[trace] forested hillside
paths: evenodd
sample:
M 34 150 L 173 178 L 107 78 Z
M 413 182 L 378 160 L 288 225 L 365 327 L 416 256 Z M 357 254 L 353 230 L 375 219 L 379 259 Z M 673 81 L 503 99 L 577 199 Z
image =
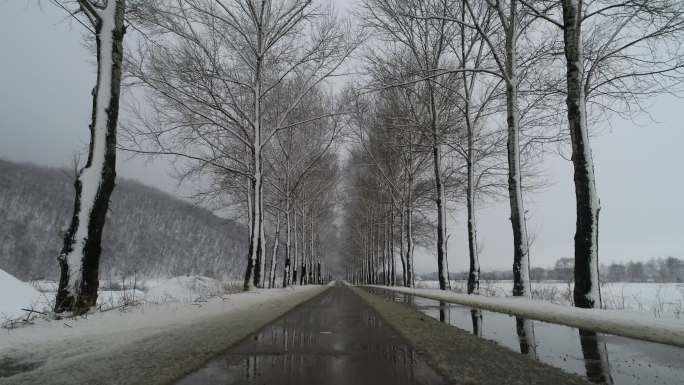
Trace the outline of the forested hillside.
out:
M 207 210 L 198 208 L 155 189 L 130 180 L 118 179 L 103 236 L 103 253 L 101 261 L 101 278 L 132 273 L 160 276 L 190 274 L 200 274 L 212 276 L 242 275 L 244 266 L 246 228 L 236 222 L 217 217 Z M 72 211 L 73 199 L 73 173 L 63 169 L 42 167 L 30 164 L 21 164 L 0 160 L 0 268 L 23 280 L 41 278 L 59 278 L 56 258 L 62 245 L 62 238 Z

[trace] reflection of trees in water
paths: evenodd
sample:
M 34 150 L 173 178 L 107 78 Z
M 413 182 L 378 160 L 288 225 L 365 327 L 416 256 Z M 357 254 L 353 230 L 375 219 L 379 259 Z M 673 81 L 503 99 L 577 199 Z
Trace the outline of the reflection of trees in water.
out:
M 231 367 L 237 377 L 230 378 L 239 379 L 238 383 L 256 384 L 263 380 L 263 373 L 269 373 L 268 367 L 277 367 L 286 377 L 295 374 L 304 373 L 312 368 L 312 364 L 320 363 L 319 358 L 314 355 L 302 354 L 301 349 L 307 351 L 307 347 L 316 347 L 320 345 L 321 332 L 316 329 L 308 330 L 301 328 L 301 319 L 296 322 L 285 322 L 280 325 L 272 327 L 252 337 L 256 341 L 265 343 L 266 350 L 270 350 L 269 345 L 281 346 L 286 354 L 260 354 L 243 356 L 237 355 L 229 355 L 226 362 L 227 366 Z M 415 351 L 409 346 L 401 343 L 397 344 L 373 343 L 373 341 L 353 340 L 347 342 L 368 353 L 375 357 L 381 357 L 394 368 L 394 372 L 401 377 L 417 383 L 424 374 L 423 369 L 417 358 Z M 360 316 L 366 327 L 374 328 L 382 326 L 382 321 L 370 311 L 364 311 Z M 343 361 L 345 357 L 335 357 Z
M 481 310 L 477 309 L 473 309 L 469 312 L 471 312 L 472 326 L 473 330 L 473 334 L 479 337 L 482 337 L 482 323 L 483 319 Z
M 254 384 L 263 381 L 262 372 L 269 372 L 268 367 L 278 367 L 285 377 L 290 376 L 290 374 L 305 373 L 312 368 L 312 358 L 316 363 L 318 359 L 306 354 L 274 354 L 250 355 L 239 361 L 233 361 L 229 358 L 227 365 L 239 370 L 236 374 L 242 372 L 241 378 L 245 379 L 243 383 Z M 422 368 L 417 360 L 415 351 L 407 345 L 368 344 L 362 349 L 375 356 L 383 357 L 394 368 L 394 372 L 400 376 L 412 380 L 408 382 L 418 382 L 423 375 Z M 294 330 L 290 331 L 286 330 L 283 334 L 298 337 L 283 340 L 290 346 L 300 346 L 315 345 L 312 339 L 306 338 L 302 332 L 298 333 Z
M 441 322 L 449 324 L 450 322 L 450 314 L 448 314 L 450 310 L 446 302 L 440 301 L 439 304 L 439 318 Z
M 516 317 L 516 329 L 519 340 L 521 353 L 528 356 L 533 359 L 537 360 L 536 341 L 534 330 L 534 324 L 532 320 L 527 319 L 520 317 Z
M 613 380 L 610 371 L 610 367 L 608 358 L 608 354 L 605 342 L 601 341 L 599 335 L 592 331 L 579 329 L 580 340 L 587 376 L 590 381 L 595 383 L 613 385 Z

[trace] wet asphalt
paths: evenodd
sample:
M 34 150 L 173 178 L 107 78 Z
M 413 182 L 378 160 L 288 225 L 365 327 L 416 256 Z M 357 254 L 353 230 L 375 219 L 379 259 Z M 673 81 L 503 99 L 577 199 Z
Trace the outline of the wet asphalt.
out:
M 177 381 L 176 385 L 249 384 L 283 385 L 288 384 L 311 384 L 332 385 L 343 384 L 364 385 L 393 384 L 397 385 L 444 384 L 449 383 L 430 367 L 426 362 L 393 328 L 389 327 L 371 307 L 349 288 L 338 285 L 292 310 L 257 333 L 231 348 L 227 352 L 212 360 L 203 368 Z

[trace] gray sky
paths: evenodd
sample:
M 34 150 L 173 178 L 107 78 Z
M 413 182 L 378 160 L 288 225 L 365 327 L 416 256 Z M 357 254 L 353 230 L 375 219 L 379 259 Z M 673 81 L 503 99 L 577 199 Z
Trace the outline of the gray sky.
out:
M 45 2 L 41 10 L 34 1 L 0 0 L 0 158 L 54 166 L 68 166 L 75 152 L 86 150 L 91 102 L 90 91 L 94 84 L 94 69 L 91 56 L 83 46 L 80 26 L 65 21 L 63 12 Z M 664 96 L 652 101 L 650 111 L 657 122 L 639 125 L 615 119 L 593 143 L 598 189 L 602 203 L 600 233 L 600 258 L 603 263 L 632 259 L 641 260 L 659 256 L 684 256 L 684 182 L 681 176 L 684 163 L 681 154 L 684 132 L 681 120 L 684 101 L 670 96 Z M 572 257 L 575 218 L 571 163 L 558 157 L 548 156 L 545 165 L 554 185 L 528 198 L 529 229 L 536 239 L 531 251 L 532 266 L 550 266 L 558 257 Z M 512 263 L 512 237 L 506 201 L 479 211 L 479 234 L 482 245 L 481 263 L 484 270 L 509 268 Z M 118 172 L 121 177 L 134 179 L 172 193 L 177 193 L 169 165 L 161 160 L 148 164 L 119 155 Z M 452 270 L 467 269 L 467 250 L 464 211 L 450 212 L 449 262 Z M 433 271 L 436 267 L 432 251 L 418 250 L 417 265 L 419 271 Z

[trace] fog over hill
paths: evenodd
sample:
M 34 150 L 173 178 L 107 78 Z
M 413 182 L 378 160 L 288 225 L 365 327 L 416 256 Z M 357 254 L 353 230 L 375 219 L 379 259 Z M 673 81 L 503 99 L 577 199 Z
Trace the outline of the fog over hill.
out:
M 242 276 L 243 270 L 247 231 L 246 227 L 234 221 L 217 217 L 212 213 L 137 182 L 118 178 L 103 235 L 103 252 L 101 262 L 101 278 L 133 273 L 150 276 L 167 276 L 187 274 L 201 274 L 211 276 Z M 63 235 L 71 215 L 74 196 L 73 173 L 68 170 L 0 160 L 0 268 L 23 280 L 41 278 L 59 278 L 56 258 L 61 248 Z

